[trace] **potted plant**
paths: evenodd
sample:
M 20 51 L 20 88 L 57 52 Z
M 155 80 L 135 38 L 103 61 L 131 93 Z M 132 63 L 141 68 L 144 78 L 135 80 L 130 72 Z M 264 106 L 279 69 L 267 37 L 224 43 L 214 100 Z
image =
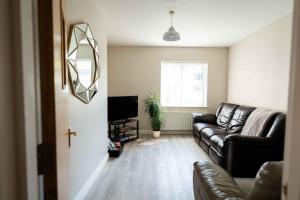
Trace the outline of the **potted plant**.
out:
M 150 119 L 153 132 L 153 137 L 156 138 L 160 137 L 160 131 L 163 120 L 163 113 L 160 105 L 160 101 L 158 96 L 156 94 L 152 93 L 148 93 L 145 99 L 144 100 L 145 108 L 145 112 L 149 115 L 149 119 Z

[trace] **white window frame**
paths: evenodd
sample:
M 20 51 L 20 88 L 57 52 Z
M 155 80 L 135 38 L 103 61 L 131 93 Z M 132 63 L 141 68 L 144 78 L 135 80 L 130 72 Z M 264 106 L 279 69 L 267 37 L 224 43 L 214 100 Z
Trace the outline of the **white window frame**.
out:
M 178 105 L 167 105 L 162 102 L 162 98 L 159 99 L 161 99 L 161 103 L 162 107 L 168 108 L 168 107 L 172 108 L 171 107 L 185 108 L 183 107 L 198 108 L 207 108 L 208 88 L 208 75 L 209 65 L 207 61 L 161 61 L 161 64 L 160 73 L 162 73 L 162 67 L 163 63 L 193 63 L 202 64 L 206 64 L 206 68 L 204 74 L 205 72 L 204 76 L 205 80 L 204 81 L 205 86 L 204 87 L 204 98 L 203 96 L 204 101 L 203 105 L 199 103 L 200 104 L 188 105 L 182 105 L 184 104 Z M 160 97 L 162 97 L 162 74 L 160 74 Z

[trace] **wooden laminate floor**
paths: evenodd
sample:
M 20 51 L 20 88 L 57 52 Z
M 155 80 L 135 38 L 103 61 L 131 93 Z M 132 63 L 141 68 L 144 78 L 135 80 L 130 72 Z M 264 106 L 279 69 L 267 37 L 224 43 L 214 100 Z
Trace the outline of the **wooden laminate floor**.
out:
M 161 142 L 157 144 L 146 146 L 142 146 L 137 144 L 147 141 L 152 141 L 151 135 L 141 135 L 142 141 L 134 141 L 126 144 L 123 153 L 119 158 L 111 159 L 104 169 L 91 190 L 87 196 L 86 200 L 194 200 L 192 179 L 193 169 L 193 163 L 196 161 L 209 161 L 208 157 L 193 139 L 192 135 L 165 135 L 160 137 Z

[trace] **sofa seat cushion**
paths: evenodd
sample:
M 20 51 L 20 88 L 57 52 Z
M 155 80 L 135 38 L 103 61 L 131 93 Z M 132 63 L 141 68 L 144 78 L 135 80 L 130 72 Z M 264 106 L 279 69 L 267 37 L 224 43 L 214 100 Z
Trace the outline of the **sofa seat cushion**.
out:
M 226 129 L 234 114 L 236 109 L 237 109 L 238 105 L 234 104 L 224 103 L 220 112 L 217 118 L 217 123 L 218 127 L 223 128 L 221 129 Z
M 202 130 L 200 134 L 202 138 L 206 140 L 207 141 L 209 141 L 212 136 L 215 135 L 226 135 L 224 136 L 228 135 L 227 131 L 223 129 L 217 128 L 206 128 Z
M 243 127 L 248 118 L 252 112 L 255 108 L 254 107 L 240 106 L 235 110 L 235 112 L 227 128 L 227 131 L 230 133 L 241 133 Z
M 210 138 L 209 142 L 211 147 L 215 149 L 219 154 L 223 155 L 224 138 L 228 135 L 214 135 Z
M 193 132 L 196 133 L 200 134 L 200 130 L 201 131 L 205 128 L 216 128 L 216 125 L 204 123 L 196 123 L 194 124 L 193 125 Z
M 225 159 L 223 154 L 221 154 L 216 150 L 210 146 L 209 147 L 208 154 L 210 158 L 213 162 L 214 163 L 224 168 L 225 170 Z

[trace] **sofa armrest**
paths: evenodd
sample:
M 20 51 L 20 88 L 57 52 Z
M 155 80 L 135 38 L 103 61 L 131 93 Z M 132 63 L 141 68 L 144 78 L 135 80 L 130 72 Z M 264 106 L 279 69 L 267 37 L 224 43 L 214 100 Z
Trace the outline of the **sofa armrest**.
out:
M 262 164 L 268 161 L 278 161 L 283 159 L 283 144 L 277 141 L 272 138 L 264 137 L 257 137 L 243 136 L 235 134 L 229 135 L 224 139 L 224 147 L 225 167 L 230 174 L 235 177 L 254 177 Z
M 216 116 L 215 114 L 211 114 L 197 113 L 192 113 L 193 123 L 201 123 L 216 124 Z
M 194 194 L 195 200 L 199 200 L 206 199 L 204 200 L 226 199 L 245 199 L 245 196 L 231 176 L 223 169 L 217 165 L 209 162 L 195 162 L 194 165 L 193 178 L 193 182 Z

